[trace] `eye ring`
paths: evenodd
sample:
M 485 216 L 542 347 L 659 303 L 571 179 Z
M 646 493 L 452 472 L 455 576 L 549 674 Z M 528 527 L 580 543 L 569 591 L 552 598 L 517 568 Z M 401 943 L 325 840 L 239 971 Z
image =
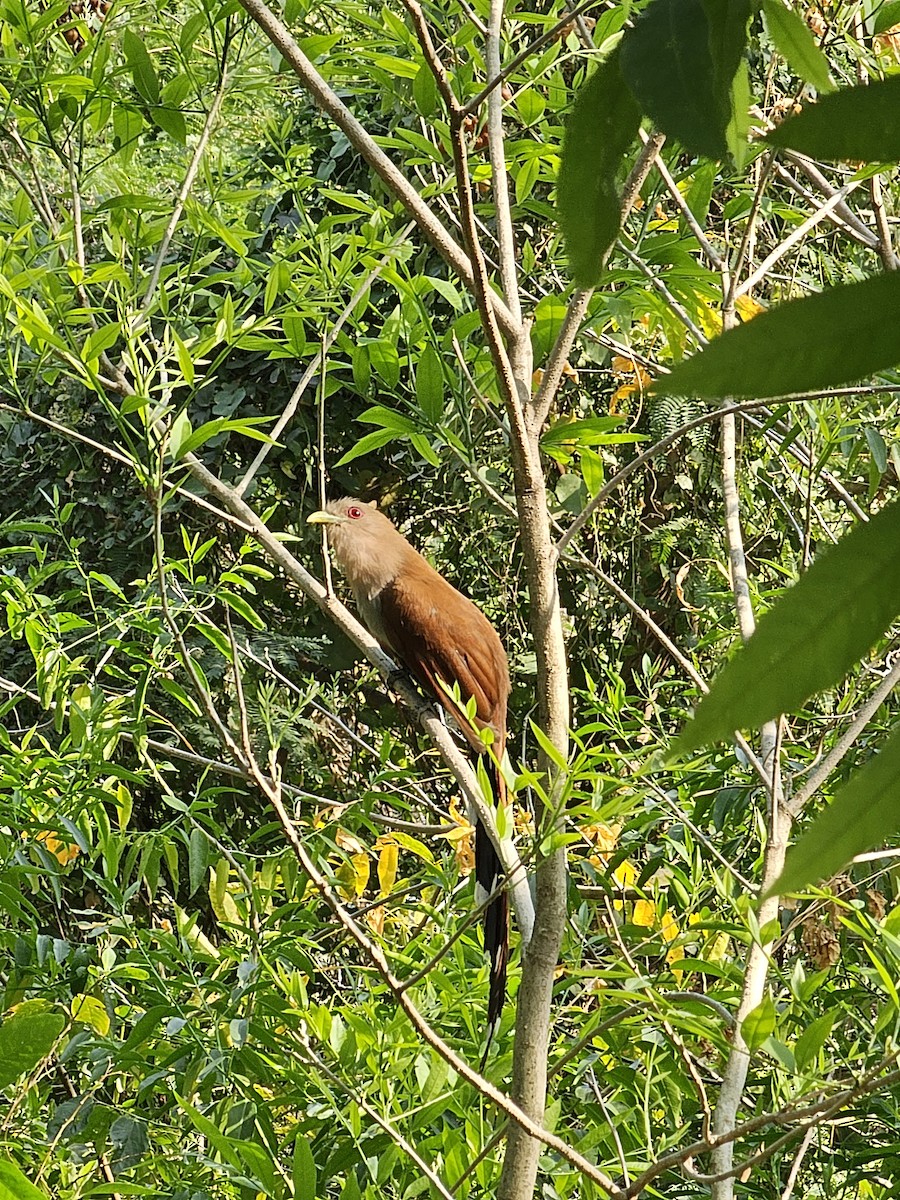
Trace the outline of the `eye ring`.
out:
M 364 515 L 362 509 L 357 506 L 350 506 L 347 511 L 348 517 L 355 520 L 360 518 Z

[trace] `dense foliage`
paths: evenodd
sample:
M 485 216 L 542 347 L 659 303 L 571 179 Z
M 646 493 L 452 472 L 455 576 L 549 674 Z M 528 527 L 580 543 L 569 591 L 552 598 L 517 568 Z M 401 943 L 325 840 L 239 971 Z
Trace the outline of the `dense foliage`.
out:
M 472 828 L 452 777 L 387 685 L 212 480 L 230 489 L 315 576 L 324 575 L 319 539 L 304 523 L 320 488 L 377 499 L 423 552 L 492 618 L 510 654 L 518 846 L 529 869 L 566 847 L 569 911 L 553 995 L 546 1127 L 616 1184 L 620 1194 L 717 1195 L 711 1136 L 739 1127 L 727 1185 L 749 1196 L 886 1197 L 900 1188 L 900 888 L 888 849 L 896 769 L 876 787 L 873 837 L 837 850 L 854 864 L 814 888 L 808 872 L 761 929 L 758 903 L 782 804 L 804 825 L 883 747 L 895 721 L 897 556 L 872 547 L 839 600 L 810 601 L 813 628 L 732 689 L 719 743 L 670 746 L 743 631 L 735 600 L 765 612 L 814 559 L 892 497 L 899 477 L 897 314 L 840 290 L 873 277 L 893 290 L 898 199 L 889 144 L 779 150 L 762 139 L 812 96 L 898 81 L 898 4 L 747 5 L 739 38 L 707 72 L 705 0 L 507 7 L 502 41 L 504 134 L 515 256 L 505 251 L 484 97 L 464 120 L 474 218 L 491 279 L 512 260 L 540 389 L 574 303 L 583 308 L 540 438 L 554 540 L 583 517 L 557 566 L 571 690 L 571 742 L 563 756 L 540 729 L 541 656 L 536 654 L 504 392 L 474 290 L 374 161 L 383 151 L 461 245 L 467 217 L 438 64 L 467 104 L 492 76 L 484 54 L 488 1 L 427 8 L 428 49 L 413 5 L 286 0 L 279 15 L 323 81 L 362 124 L 348 135 L 240 4 L 215 0 L 0 0 L 0 430 L 0 702 L 0 1086 L 4 1091 L 0 1196 L 337 1197 L 497 1194 L 509 1115 L 419 1034 L 369 949 L 379 947 L 431 1029 L 471 1064 L 481 1048 L 488 978 L 471 903 Z M 762 752 L 741 706 L 770 670 L 786 682 L 790 712 Z M 544 1147 L 537 1187 L 548 1200 L 608 1192 L 557 1148 Z M 517 1029 L 511 1001 L 483 1074 L 508 1091 Z M 853 606 L 878 608 L 869 637 L 842 662 L 833 630 Z M 750 1065 L 729 1125 L 718 1100 L 739 1035 Z M 724 419 L 704 397 L 744 397 L 731 466 Z M 819 326 L 785 302 L 821 291 L 838 298 Z M 874 93 L 887 139 L 900 125 L 900 101 Z M 836 664 L 815 687 L 797 683 L 817 654 Z M 293 846 L 266 780 L 300 836 Z M 521 974 L 514 933 L 512 1000 Z

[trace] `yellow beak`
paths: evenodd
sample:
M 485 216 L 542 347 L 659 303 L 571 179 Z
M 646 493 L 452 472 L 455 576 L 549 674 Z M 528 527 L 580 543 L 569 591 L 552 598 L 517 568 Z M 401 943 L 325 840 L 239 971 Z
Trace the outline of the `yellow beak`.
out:
M 345 522 L 346 518 L 323 510 L 319 510 L 312 513 L 307 519 L 307 524 L 319 525 L 338 524 Z

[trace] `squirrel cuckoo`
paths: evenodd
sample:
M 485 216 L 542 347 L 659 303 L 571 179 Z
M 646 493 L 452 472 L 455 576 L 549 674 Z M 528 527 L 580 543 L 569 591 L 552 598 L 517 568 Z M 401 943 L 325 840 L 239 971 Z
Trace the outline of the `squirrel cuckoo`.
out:
M 481 611 L 439 574 L 378 509 L 355 498 L 343 498 L 308 516 L 308 523 L 325 525 L 332 554 L 347 579 L 364 622 L 383 648 L 408 670 L 424 690 L 452 714 L 471 747 L 481 755 L 487 748 L 478 731 L 486 728 L 494 732 L 491 780 L 496 804 L 506 803 L 506 787 L 501 768 L 506 736 L 506 719 L 510 682 L 506 655 L 495 629 Z M 490 961 L 488 1016 L 488 1043 L 499 1021 L 505 996 L 509 940 L 509 899 L 505 889 L 494 896 L 483 912 L 483 944 Z M 484 904 L 505 878 L 501 862 L 481 822 L 477 820 L 475 840 L 476 904 Z M 449 694 L 457 684 L 462 702 L 475 701 L 474 724 Z

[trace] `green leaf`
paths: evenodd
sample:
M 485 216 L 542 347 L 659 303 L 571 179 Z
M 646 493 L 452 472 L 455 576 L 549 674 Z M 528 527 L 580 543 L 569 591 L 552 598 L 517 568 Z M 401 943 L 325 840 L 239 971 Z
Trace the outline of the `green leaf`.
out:
M 830 805 L 823 810 L 788 853 L 783 873 L 770 890 L 771 894 L 782 894 L 799 890 L 819 880 L 829 878 L 855 856 L 872 848 L 889 838 L 900 828 L 900 736 L 895 734 L 881 751 L 867 762 L 838 793 Z
M 873 460 L 879 472 L 883 474 L 887 468 L 887 449 L 884 440 L 878 430 L 871 426 L 866 426 L 864 430 L 865 439 Z
M 244 598 L 226 590 L 222 590 L 218 594 L 220 599 L 234 612 L 250 625 L 260 631 L 265 628 L 265 623 Z
M 183 115 L 178 109 L 157 104 L 149 109 L 151 118 L 156 125 L 181 145 L 185 145 L 187 134 L 186 122 Z
M 430 344 L 425 346 L 416 367 L 415 380 L 416 398 L 426 420 L 432 423 L 437 423 L 443 411 L 444 403 L 444 384 L 443 369 L 440 357 L 434 347 Z
M 317 1175 L 315 1162 L 311 1148 L 305 1136 L 300 1132 L 295 1140 L 292 1168 L 292 1177 L 295 1200 L 316 1200 L 317 1194 Z
M 123 34 L 122 47 L 131 72 L 135 87 L 142 97 L 152 105 L 157 105 L 159 98 L 159 84 L 156 72 L 144 43 L 130 28 L 126 27 Z
M 567 298 L 558 294 L 550 294 L 541 298 L 534 310 L 531 331 L 531 339 L 535 362 L 540 363 L 550 354 L 566 319 L 568 308 Z
M 89 684 L 83 682 L 73 690 L 68 709 L 69 726 L 72 743 L 76 746 L 82 746 L 87 729 L 87 715 L 90 711 L 92 700 L 91 688 Z
M 828 60 L 818 45 L 808 24 L 799 14 L 788 8 L 779 0 L 763 0 L 763 9 L 769 34 L 776 48 L 797 76 L 814 87 L 821 94 L 834 91 L 835 86 L 830 78 Z
M 606 444 L 609 440 L 609 434 L 624 422 L 625 418 L 621 416 L 606 416 L 602 417 L 587 418 L 568 422 L 558 421 L 541 436 L 541 445 L 546 446 L 569 442 L 585 445 Z
M 46 1200 L 46 1194 L 38 1190 L 12 1162 L 0 1160 L 0 1200 Z
M 543 731 L 534 721 L 530 721 L 529 724 L 540 748 L 549 761 L 559 768 L 562 771 L 568 771 L 568 765 L 565 759 Z
M 6 1088 L 21 1075 L 31 1070 L 49 1055 L 66 1022 L 64 1017 L 42 1000 L 33 1000 L 22 1003 L 0 1026 L 0 1087 Z
M 766 136 L 771 145 L 787 147 L 818 158 L 870 162 L 893 162 L 900 158 L 900 75 L 894 75 L 886 79 L 835 92 L 787 119 Z
M 452 281 L 440 277 L 424 276 L 422 280 L 435 291 L 457 312 L 461 311 L 463 307 L 463 300 L 458 288 Z
M 540 159 L 533 156 L 523 162 L 515 176 L 515 196 L 517 205 L 522 205 L 529 197 L 539 176 L 540 168 Z
M 617 171 L 639 128 L 641 113 L 621 75 L 619 47 L 600 66 L 578 95 L 566 126 L 557 190 L 558 215 L 573 276 L 580 286 L 593 286 L 599 279 L 607 255 L 619 234 L 621 206 L 616 183 Z
M 741 1030 L 744 1038 L 751 1053 L 760 1048 L 773 1031 L 775 1027 L 776 1017 L 774 1003 L 771 996 L 767 993 L 759 1004 L 747 1014 L 742 1023 Z
M 416 107 L 420 115 L 427 119 L 434 113 L 438 106 L 438 96 L 436 84 L 433 73 L 427 65 L 421 64 L 418 69 L 412 85 L 413 97 Z
M 678 396 L 726 397 L 775 397 L 853 382 L 900 363 L 900 321 L 886 319 L 886 315 L 900 312 L 900 273 L 894 272 L 791 301 L 725 333 L 653 384 L 651 393 Z
M 212 1147 L 221 1155 L 223 1159 L 237 1169 L 241 1169 L 243 1165 L 238 1155 L 234 1141 L 223 1134 L 218 1127 L 211 1120 L 178 1094 L 174 1093 L 176 1101 L 195 1127 L 209 1142 Z
M 103 326 L 92 332 L 86 340 L 82 352 L 82 357 L 85 362 L 90 362 L 98 358 L 101 353 L 111 348 L 119 338 L 121 330 L 120 322 L 114 322 Z
M 237 432 L 251 439 L 271 444 L 271 437 L 254 426 L 271 422 L 271 417 L 253 417 L 236 419 L 218 418 L 203 424 L 182 441 L 172 456 L 176 460 L 196 450 L 213 437 L 225 432 Z
M 723 88 L 722 64 L 717 68 L 711 49 L 711 31 L 703 0 L 653 0 L 624 35 L 621 44 L 622 75 L 643 110 L 663 132 L 679 141 L 689 152 L 715 159 L 725 158 L 728 149 L 725 133 L 730 117 L 730 76 Z
M 312 34 L 297 39 L 298 44 L 304 54 L 313 61 L 329 53 L 341 40 L 342 33 L 334 33 L 332 34 Z
M 812 1021 L 796 1042 L 794 1049 L 795 1062 L 801 1070 L 819 1054 L 839 1014 L 837 1009 L 833 1009 Z
M 282 326 L 285 337 L 289 344 L 291 349 L 298 357 L 304 353 L 307 343 L 305 327 L 303 319 L 295 314 L 288 313 L 282 319 Z
M 191 832 L 189 843 L 189 882 L 190 886 L 189 895 L 193 896 L 206 881 L 209 863 L 210 845 L 208 837 L 202 829 L 195 827 Z
M 896 501 L 867 522 L 859 524 L 835 546 L 822 552 L 795 586 L 787 588 L 768 612 L 763 615 L 753 636 L 723 668 L 675 745 L 676 754 L 730 736 L 735 729 L 755 728 L 782 713 L 797 711 L 810 695 L 836 684 L 867 652 L 900 611 L 900 501 Z
M 135 109 L 117 104 L 113 112 L 113 147 L 120 155 L 122 160 L 127 163 L 132 157 L 137 147 L 137 141 L 143 128 L 144 122 L 141 113 Z
M 380 429 L 366 435 L 357 441 L 337 462 L 335 466 L 342 466 L 365 454 L 377 449 L 400 436 L 397 432 L 391 429 Z
M 439 467 L 441 461 L 439 457 L 425 435 L 420 433 L 414 433 L 410 435 L 410 442 L 422 458 L 433 467 Z
M 888 0 L 878 7 L 874 17 L 872 32 L 876 36 L 891 29 L 900 23 L 900 0 Z
M 182 411 L 172 421 L 169 434 L 168 453 L 173 460 L 177 460 L 183 451 L 183 447 L 191 435 L 191 424 L 186 411 Z
M 579 461 L 582 477 L 591 497 L 595 496 L 600 490 L 603 485 L 605 477 L 605 470 L 602 458 L 594 451 L 582 445 L 579 450 Z
M 186 383 L 189 385 L 193 383 L 195 375 L 194 365 L 190 352 L 181 338 L 173 329 L 173 338 L 179 367 Z
M 732 94 L 736 75 L 744 61 L 749 21 L 754 14 L 755 5 L 752 0 L 704 0 L 704 9 L 708 25 L 708 43 L 713 72 L 713 91 L 717 98 L 717 107 L 723 116 L 727 115 L 732 102 Z
M 357 419 L 361 423 L 373 424 L 400 434 L 407 435 L 416 432 L 418 428 L 412 420 L 395 410 L 382 405 L 375 405 L 364 411 Z
M 371 365 L 390 390 L 395 390 L 399 382 L 400 370 L 399 355 L 395 344 L 387 339 L 383 338 L 369 344 L 368 348 Z

